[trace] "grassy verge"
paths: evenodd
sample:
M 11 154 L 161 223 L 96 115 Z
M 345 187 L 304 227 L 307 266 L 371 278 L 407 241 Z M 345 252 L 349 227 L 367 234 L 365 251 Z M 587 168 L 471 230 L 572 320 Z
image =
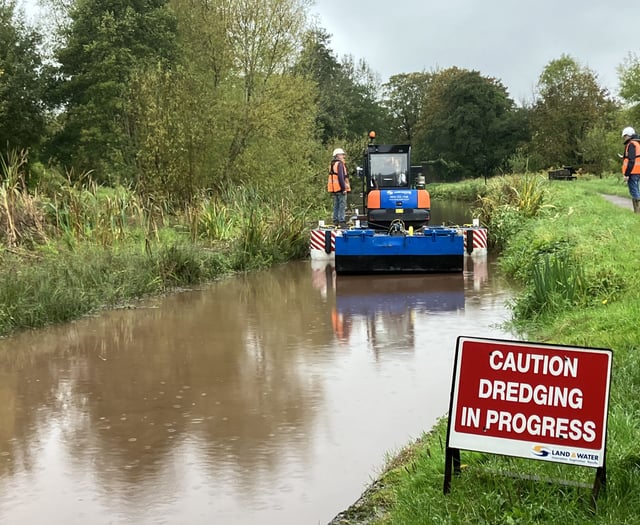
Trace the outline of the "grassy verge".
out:
M 104 307 L 114 307 L 142 297 L 213 280 L 227 274 L 260 268 L 307 256 L 310 225 L 319 214 L 304 203 L 293 188 L 285 188 L 276 194 L 250 187 L 233 188 L 215 197 L 204 194 L 187 206 L 175 210 L 169 202 L 146 198 L 124 188 L 100 188 L 88 181 L 73 184 L 68 181 L 55 181 L 45 188 L 27 189 L 20 171 L 21 161 L 3 168 L 5 176 L 0 182 L 0 337 L 21 329 L 34 328 L 74 319 Z
M 450 524 L 600 523 L 605 524 L 640 523 L 640 399 L 637 393 L 640 383 L 640 331 L 637 326 L 640 310 L 640 291 L 637 286 L 638 236 L 640 232 L 640 217 L 605 201 L 599 194 L 604 193 L 626 196 L 626 188 L 615 178 L 548 183 L 540 177 L 531 181 L 522 177 L 490 181 L 494 186 L 477 202 L 484 211 L 483 220 L 494 232 L 494 243 L 502 247 L 501 264 L 506 273 L 522 285 L 523 290 L 513 305 L 514 321 L 526 340 L 613 349 L 614 357 L 608 431 L 606 492 L 600 494 L 596 511 L 590 508 L 591 489 L 578 485 L 593 482 L 596 470 L 462 451 L 463 472 L 453 480 L 451 494 L 443 495 L 446 417 L 418 441 L 392 459 L 381 476 L 354 506 L 339 515 L 333 524 Z M 535 481 L 533 477 L 551 482 Z

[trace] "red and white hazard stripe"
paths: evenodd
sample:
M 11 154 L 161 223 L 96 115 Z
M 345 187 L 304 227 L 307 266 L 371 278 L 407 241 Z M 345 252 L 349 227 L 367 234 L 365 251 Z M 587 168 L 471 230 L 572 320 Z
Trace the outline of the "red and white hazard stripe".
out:
M 471 255 L 483 255 L 487 253 L 488 235 L 488 230 L 485 228 L 464 228 L 464 246 L 465 254 L 468 254 L 467 245 L 467 232 L 470 231 L 472 232 L 472 245 L 473 249 Z
M 335 252 L 335 244 L 336 230 L 317 229 L 311 230 L 310 251 L 311 259 L 326 258 L 334 257 Z M 331 241 L 330 252 L 327 254 L 325 245 L 326 239 L 326 232 L 330 231 Z

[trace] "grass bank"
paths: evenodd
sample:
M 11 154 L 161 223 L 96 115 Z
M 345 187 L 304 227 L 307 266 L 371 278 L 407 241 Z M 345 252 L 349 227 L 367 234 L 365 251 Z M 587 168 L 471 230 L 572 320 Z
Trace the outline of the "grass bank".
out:
M 125 188 L 100 188 L 87 179 L 74 182 L 50 177 L 36 188 L 26 188 L 19 160 L 3 167 L 0 179 L 0 337 L 22 329 L 34 328 L 75 319 L 99 309 L 119 306 L 149 295 L 155 295 L 213 280 L 231 273 L 252 270 L 307 256 L 310 224 L 320 213 L 310 207 L 295 188 L 283 188 L 276 192 L 249 187 L 233 188 L 215 196 L 204 193 L 187 205 L 176 208 L 171 202 L 137 194 Z
M 640 290 L 637 283 L 639 216 L 606 201 L 599 194 L 628 195 L 618 177 L 549 182 L 542 176 L 499 178 L 471 192 L 479 194 L 478 212 L 491 230 L 494 244 L 501 247 L 501 265 L 504 271 L 522 286 L 522 292 L 513 303 L 513 322 L 524 340 L 613 349 L 613 366 L 608 431 L 606 492 L 601 492 L 595 513 L 590 506 L 591 490 L 577 484 L 593 482 L 596 470 L 507 457 L 462 451 L 463 472 L 453 480 L 451 493 L 443 496 L 444 454 L 447 421 L 445 416 L 432 430 L 391 458 L 383 473 L 357 503 L 334 519 L 333 524 L 488 524 L 591 523 L 603 524 L 640 523 L 640 376 Z M 466 194 L 475 182 L 461 184 L 460 191 Z M 533 481 L 534 477 L 555 482 Z

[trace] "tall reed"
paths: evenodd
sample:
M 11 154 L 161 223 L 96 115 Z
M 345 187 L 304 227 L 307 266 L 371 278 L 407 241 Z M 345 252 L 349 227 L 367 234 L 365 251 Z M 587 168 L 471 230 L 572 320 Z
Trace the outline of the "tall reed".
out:
M 28 158 L 28 150 L 10 150 L 5 157 L 0 155 L 1 182 L 0 187 L 0 238 L 9 248 L 13 248 L 22 243 L 29 244 L 40 242 L 46 238 L 44 216 L 38 197 L 32 195 L 27 191 L 25 181 L 25 174 Z
M 491 244 L 498 247 L 502 247 L 507 239 L 512 238 L 523 226 L 527 219 L 531 218 L 554 207 L 546 202 L 548 195 L 548 181 L 539 174 L 523 174 L 497 177 L 489 180 L 486 194 L 478 196 L 477 204 L 474 210 L 474 214 L 479 216 L 482 223 L 488 226 Z
M 552 314 L 566 308 L 587 304 L 587 284 L 582 267 L 566 253 L 560 254 L 543 254 L 537 263 L 533 265 L 530 282 L 525 293 L 520 296 L 515 304 L 514 312 L 517 317 L 535 319 L 540 316 Z

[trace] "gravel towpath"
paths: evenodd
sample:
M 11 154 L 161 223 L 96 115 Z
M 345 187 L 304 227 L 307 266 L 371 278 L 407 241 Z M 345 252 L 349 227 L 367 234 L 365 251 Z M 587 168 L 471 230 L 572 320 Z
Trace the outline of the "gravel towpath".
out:
M 628 209 L 633 210 L 633 207 L 631 198 L 623 197 L 614 195 L 610 195 L 602 194 L 602 197 L 611 202 L 617 205 Z

